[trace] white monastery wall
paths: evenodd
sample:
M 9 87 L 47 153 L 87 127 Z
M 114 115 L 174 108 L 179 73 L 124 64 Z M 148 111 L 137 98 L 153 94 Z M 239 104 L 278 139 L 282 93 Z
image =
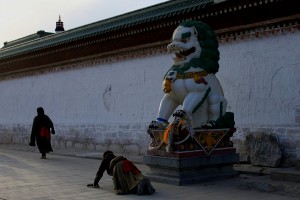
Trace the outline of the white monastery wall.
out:
M 53 119 L 56 123 L 70 125 L 82 124 L 117 123 L 148 123 L 151 117 L 150 116 L 156 115 L 157 110 L 152 110 L 152 106 L 157 107 L 160 101 L 158 97 L 162 96 L 161 83 L 164 74 L 170 65 L 171 59 L 168 60 L 164 55 L 149 57 L 87 67 L 74 70 L 61 71 L 53 73 L 43 74 L 0 82 L 0 86 L 2 95 L 1 106 L 2 107 L 1 118 L 2 123 L 31 123 L 36 111 L 36 106 L 43 106 L 45 110 Z M 166 67 L 160 67 L 161 64 Z
M 56 135 L 52 138 L 54 148 L 88 148 L 99 151 L 110 149 L 122 153 L 144 154 L 148 146 L 149 138 L 146 132 L 148 124 L 155 119 L 163 93 L 161 89 L 163 76 L 172 64 L 172 54 L 159 54 L 154 56 L 136 58 L 104 64 L 96 65 L 49 73 L 42 73 L 38 75 L 0 81 L 0 108 L 0 142 L 17 143 L 27 143 L 30 134 L 32 121 L 38 106 L 43 106 L 46 112 L 52 119 L 56 127 Z M 259 38 L 255 38 L 220 44 L 220 69 L 217 75 L 223 87 L 228 103 L 228 111 L 234 112 L 237 130 L 233 139 L 242 160 L 246 160 L 244 145 L 245 135 L 251 132 L 260 131 L 276 134 L 287 159 L 300 159 L 300 90 L 299 86 L 300 74 L 300 32 L 282 34 L 281 35 Z
M 247 161 L 245 141 L 245 136 L 250 133 L 263 132 L 277 135 L 280 147 L 283 153 L 283 161 L 288 165 L 296 159 L 300 159 L 300 55 L 300 32 L 288 33 L 274 36 L 259 38 L 254 38 L 246 40 L 222 44 L 219 49 L 221 54 L 220 62 L 220 69 L 218 76 L 224 88 L 224 92 L 229 102 L 228 110 L 234 112 L 237 129 L 237 131 L 234 135 L 233 140 L 241 156 L 241 161 Z
M 221 54 L 220 63 L 220 69 L 218 76 L 224 86 L 225 95 L 230 101 L 229 109 L 236 113 L 236 121 L 240 126 L 261 125 L 282 126 L 299 125 L 299 121 L 296 123 L 296 107 L 300 105 L 300 88 L 298 87 L 300 78 L 300 33 L 295 34 L 290 34 L 273 37 L 267 37 L 262 39 L 250 40 L 229 43 L 221 45 L 219 49 Z
M 0 128 L 0 142 L 22 143 L 27 144 L 30 135 L 33 118 L 36 114 L 36 108 L 40 106 L 44 107 L 46 114 L 50 116 L 55 125 L 56 133 L 52 139 L 53 145 L 60 148 L 90 148 L 94 150 L 101 150 L 110 149 L 121 152 L 143 154 L 148 147 L 149 139 L 146 130 L 150 122 L 155 119 L 160 101 L 163 94 L 161 87 L 164 74 L 168 69 L 172 61 L 171 56 L 161 55 L 145 57 L 105 64 L 83 67 L 72 70 L 60 71 L 52 73 L 44 73 L 17 79 L 4 80 L 0 82 L 1 99 L 0 104 L 1 109 L 0 118 L 1 123 Z

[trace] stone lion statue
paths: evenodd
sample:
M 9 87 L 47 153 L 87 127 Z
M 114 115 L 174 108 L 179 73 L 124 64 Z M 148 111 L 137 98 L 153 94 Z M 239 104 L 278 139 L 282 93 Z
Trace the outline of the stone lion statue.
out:
M 166 128 L 172 115 L 179 116 L 188 115 L 192 126 L 196 128 L 199 127 L 213 128 L 217 126 L 219 120 L 226 113 L 227 101 L 224 96 L 222 88 L 219 81 L 215 75 L 218 71 L 219 67 L 218 63 L 219 59 L 218 42 L 214 31 L 206 24 L 200 21 L 188 20 L 180 24 L 175 30 L 172 37 L 172 42 L 167 47 L 168 51 L 174 53 L 174 62 L 172 66 L 166 73 L 164 77 L 163 86 L 164 95 L 159 106 L 158 116 L 156 120 L 151 122 L 149 129 Z

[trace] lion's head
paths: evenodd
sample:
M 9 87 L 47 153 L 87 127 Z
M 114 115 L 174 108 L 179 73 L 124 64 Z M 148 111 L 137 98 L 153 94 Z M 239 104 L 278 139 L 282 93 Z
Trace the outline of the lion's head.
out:
M 213 30 L 206 24 L 202 22 L 192 20 L 188 20 L 181 23 L 175 30 L 172 37 L 172 41 L 167 47 L 169 51 L 175 53 L 174 62 L 174 66 L 184 66 L 199 67 L 205 70 L 209 73 L 214 73 L 218 72 L 219 66 L 218 62 L 219 58 L 218 43 L 216 36 Z

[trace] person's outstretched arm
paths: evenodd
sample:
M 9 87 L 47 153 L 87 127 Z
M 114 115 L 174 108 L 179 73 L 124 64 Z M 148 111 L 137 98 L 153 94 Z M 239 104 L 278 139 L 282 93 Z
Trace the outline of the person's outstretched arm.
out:
M 101 163 L 101 164 L 96 174 L 96 176 L 93 183 L 91 184 L 86 185 L 89 187 L 93 187 L 97 188 L 101 187 L 99 185 L 99 182 L 102 177 L 104 173 L 107 168 L 108 162 L 107 164 L 108 160 L 104 159 Z

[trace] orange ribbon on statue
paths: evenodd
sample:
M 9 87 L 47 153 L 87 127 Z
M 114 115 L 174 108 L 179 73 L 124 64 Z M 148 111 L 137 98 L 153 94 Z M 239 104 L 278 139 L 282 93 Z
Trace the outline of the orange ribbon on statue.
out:
M 168 142 L 169 135 L 170 131 L 174 128 L 174 125 L 172 124 L 168 126 L 164 133 L 163 141 L 166 145 Z
M 180 126 L 181 128 L 184 124 L 184 119 L 180 119 L 179 123 L 177 124 L 175 124 L 173 123 L 168 126 L 164 133 L 163 141 L 165 144 L 169 144 L 170 140 L 169 142 L 170 137 L 169 139 L 170 132 L 174 130 L 176 126 L 177 131 L 178 131 Z

